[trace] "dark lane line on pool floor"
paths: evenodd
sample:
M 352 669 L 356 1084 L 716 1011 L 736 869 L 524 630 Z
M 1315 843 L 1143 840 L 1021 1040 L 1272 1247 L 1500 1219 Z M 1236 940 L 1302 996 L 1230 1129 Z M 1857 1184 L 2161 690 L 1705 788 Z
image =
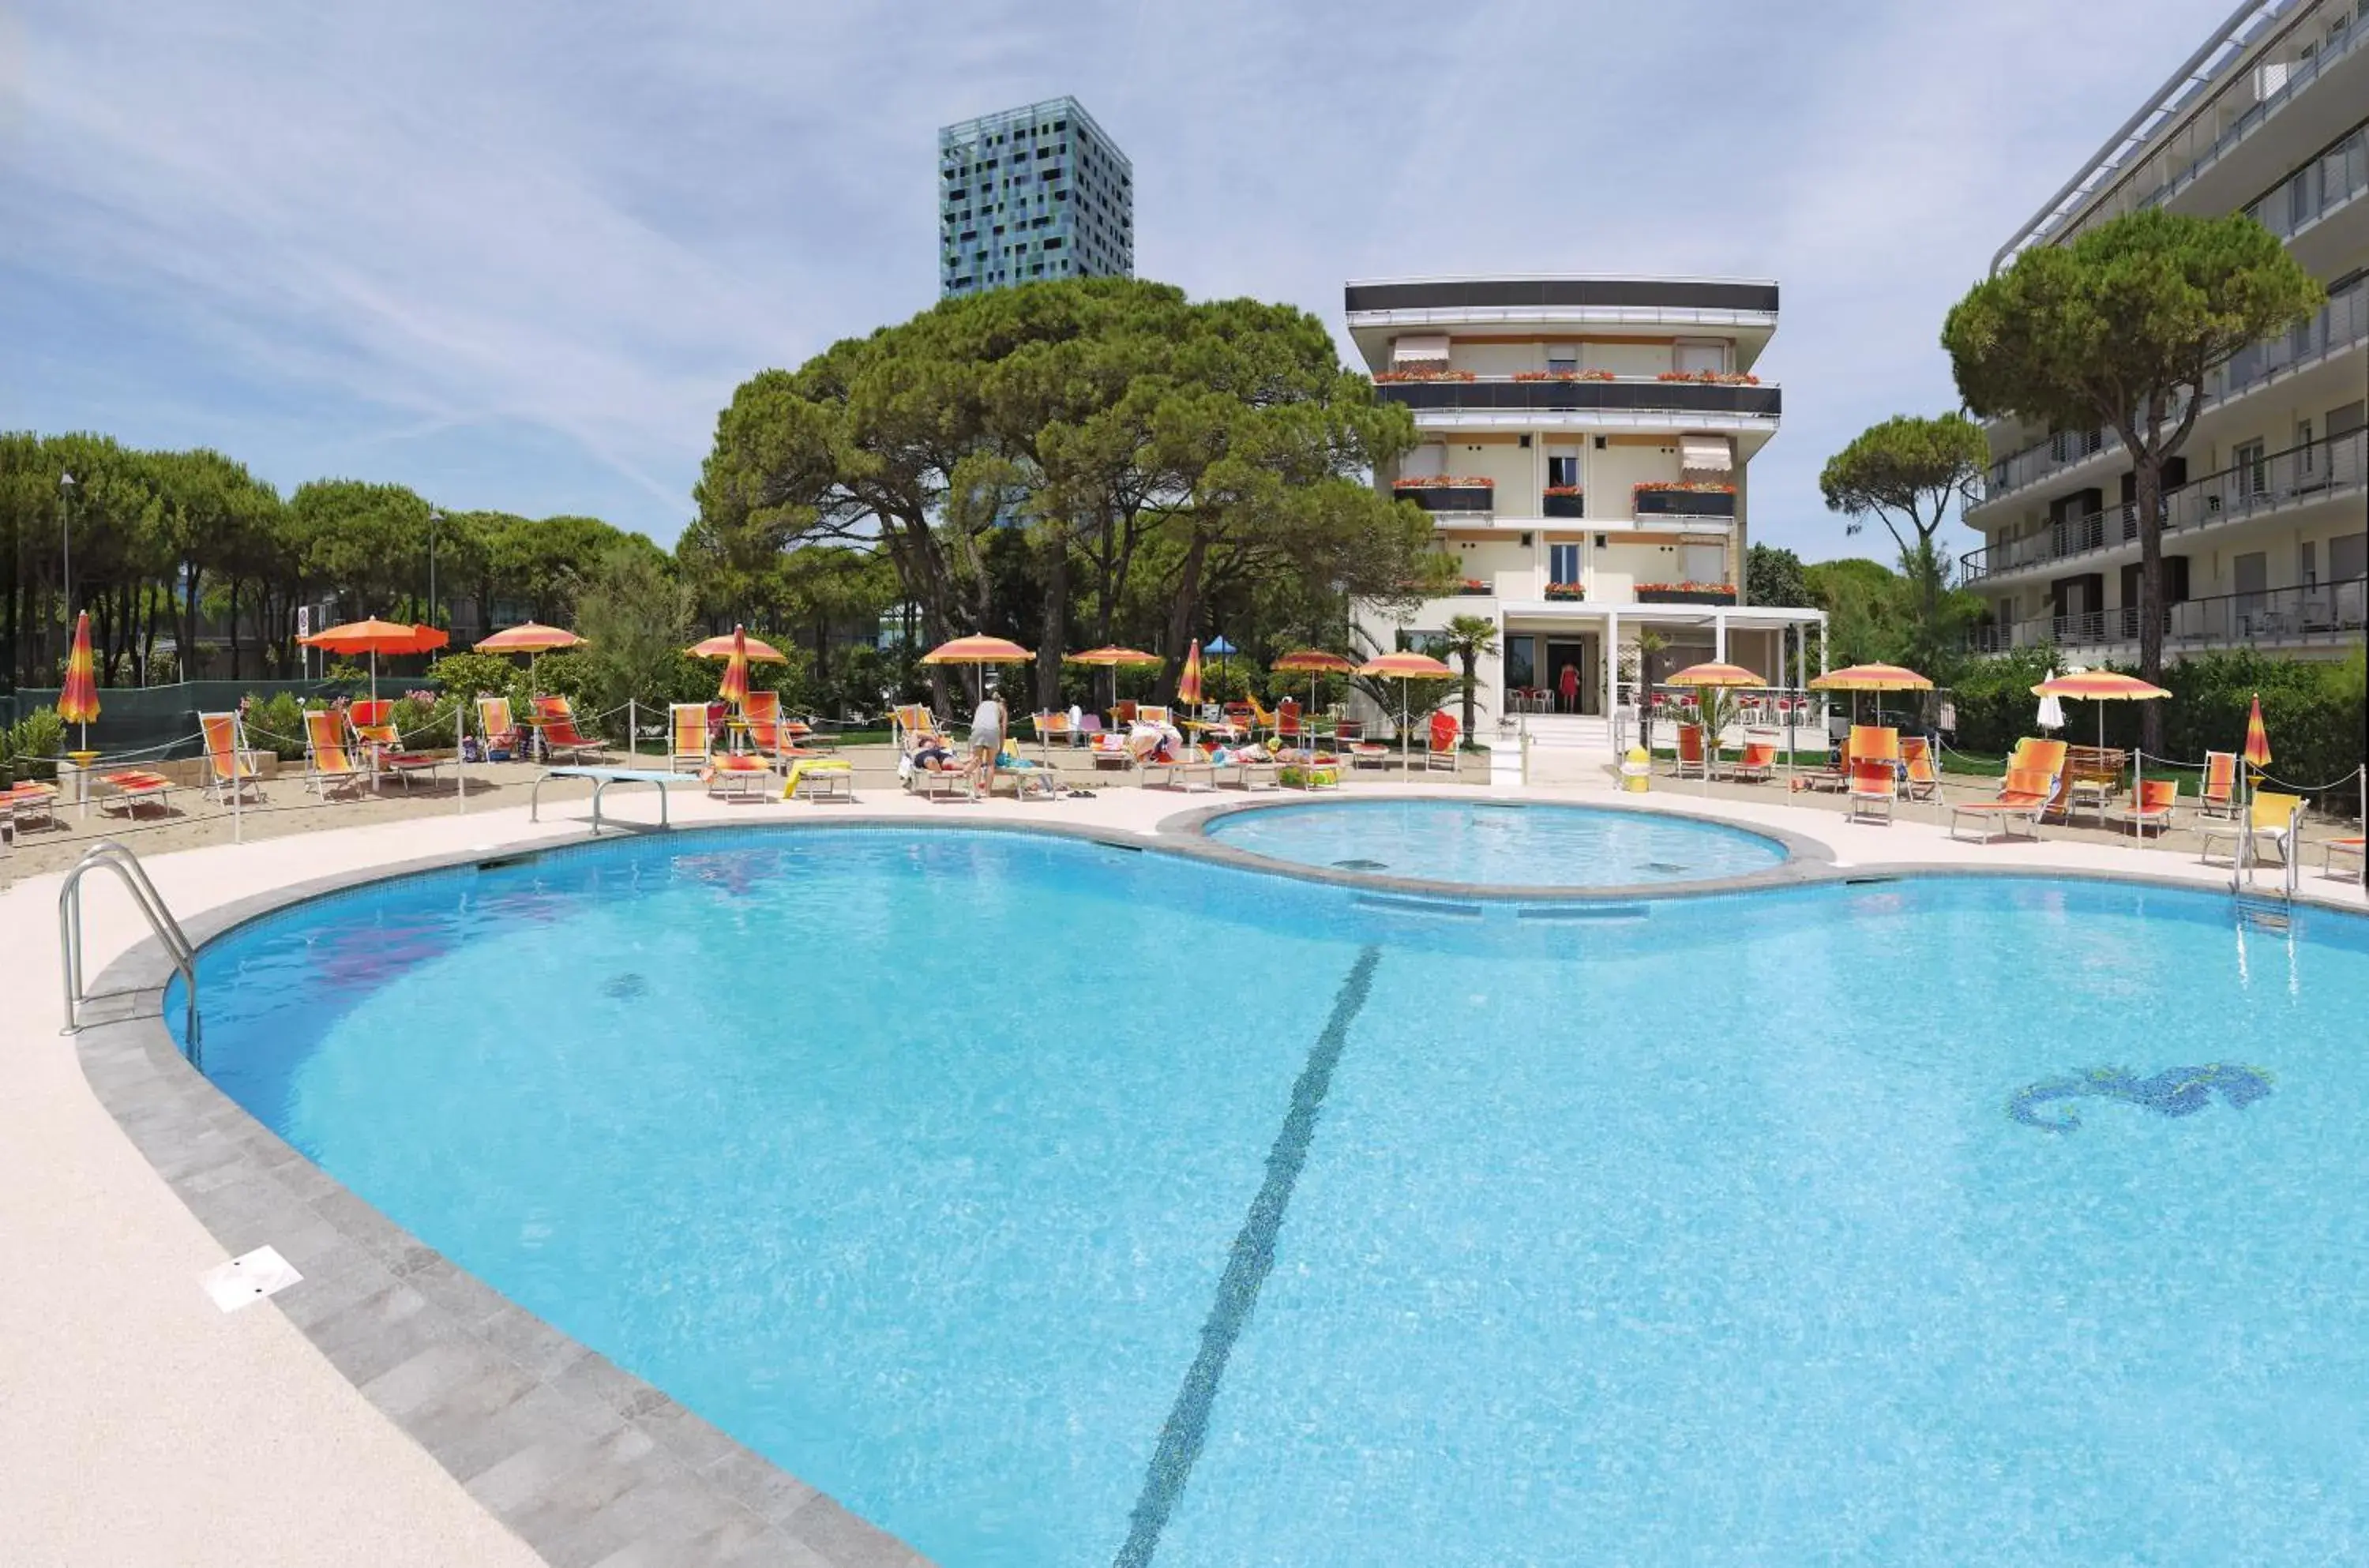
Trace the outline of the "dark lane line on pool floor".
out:
M 1371 945 L 1362 948 L 1293 1089 L 1289 1110 L 1266 1161 L 1267 1174 L 1237 1236 L 1201 1335 L 1201 1345 L 1162 1428 L 1131 1519 L 1130 1533 L 1115 1559 L 1115 1568 L 1148 1568 L 1162 1532 L 1205 1442 L 1207 1424 L 1233 1345 L 1249 1320 L 1274 1260 L 1276 1243 L 1299 1173 L 1303 1168 L 1331 1080 L 1345 1048 L 1349 1029 L 1369 997 L 1380 950 Z

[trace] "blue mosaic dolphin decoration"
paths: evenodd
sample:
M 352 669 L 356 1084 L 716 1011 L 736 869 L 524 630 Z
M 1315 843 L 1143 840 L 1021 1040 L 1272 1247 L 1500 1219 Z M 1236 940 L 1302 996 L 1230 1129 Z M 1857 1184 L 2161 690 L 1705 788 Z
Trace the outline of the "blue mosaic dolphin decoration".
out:
M 2094 1069 L 2081 1075 L 2044 1081 L 2020 1090 L 2008 1103 L 2008 1115 L 2022 1125 L 2059 1131 L 2076 1130 L 2081 1124 L 2077 1108 L 2068 1105 L 2054 1119 L 2038 1114 L 2036 1108 L 2049 1102 L 2090 1097 L 2114 1099 L 2139 1105 L 2168 1116 L 2188 1116 L 2207 1107 L 2216 1089 L 2231 1108 L 2241 1108 L 2271 1093 L 2272 1076 L 2261 1069 L 2237 1064 L 2210 1063 L 2201 1066 L 2168 1070 L 2144 1080 L 2121 1068 Z

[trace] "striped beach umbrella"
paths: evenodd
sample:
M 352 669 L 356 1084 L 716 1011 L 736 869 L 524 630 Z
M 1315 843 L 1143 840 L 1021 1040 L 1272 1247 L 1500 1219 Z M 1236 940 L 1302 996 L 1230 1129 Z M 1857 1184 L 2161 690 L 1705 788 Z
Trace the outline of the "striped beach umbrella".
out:
M 63 686 L 56 708 L 61 718 L 81 727 L 81 749 L 87 750 L 87 724 L 100 716 L 88 612 L 79 612 L 71 647 Z
M 922 657 L 921 663 L 942 665 L 979 665 L 1028 662 L 1035 658 L 1034 653 L 1009 640 L 982 635 L 975 635 L 955 639 L 940 646 Z
M 2252 698 L 2242 754 L 2243 760 L 2257 770 L 2266 770 L 2273 760 L 2260 704 L 2259 692 Z
M 1203 686 L 1201 644 L 1196 637 L 1191 645 L 1178 681 L 1176 697 L 1180 704 L 1196 705 L 1203 702 Z
M 1270 669 L 1278 673 L 1307 673 L 1310 681 L 1306 735 L 1312 741 L 1314 718 L 1318 704 L 1318 679 L 1323 675 L 1353 672 L 1356 668 L 1355 662 L 1342 655 L 1320 648 L 1304 648 L 1288 652 L 1276 660 Z
M 1402 704 L 1399 726 L 1402 738 L 1402 772 L 1409 768 L 1409 732 L 1406 682 L 1413 679 L 1454 679 L 1455 671 L 1441 660 L 1427 655 L 1411 651 L 1401 651 L 1379 656 L 1358 667 L 1355 673 L 1369 677 L 1397 678 L 1401 682 Z
M 729 658 L 738 650 L 750 662 L 787 662 L 785 656 L 761 638 L 747 635 L 743 627 L 736 626 L 734 634 L 712 635 L 684 651 L 693 658 Z
M 737 708 L 744 707 L 749 694 L 749 657 L 745 628 L 736 626 L 732 647 L 718 691 L 719 698 Z

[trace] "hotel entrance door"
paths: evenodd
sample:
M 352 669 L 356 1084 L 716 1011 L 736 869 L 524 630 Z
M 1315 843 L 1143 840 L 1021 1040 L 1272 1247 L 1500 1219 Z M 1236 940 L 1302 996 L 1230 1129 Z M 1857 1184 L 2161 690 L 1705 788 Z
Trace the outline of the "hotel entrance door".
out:
M 1543 679 L 1546 689 L 1551 693 L 1551 711 L 1560 714 L 1597 715 L 1601 707 L 1601 676 L 1594 657 L 1594 639 L 1561 639 L 1544 638 Z

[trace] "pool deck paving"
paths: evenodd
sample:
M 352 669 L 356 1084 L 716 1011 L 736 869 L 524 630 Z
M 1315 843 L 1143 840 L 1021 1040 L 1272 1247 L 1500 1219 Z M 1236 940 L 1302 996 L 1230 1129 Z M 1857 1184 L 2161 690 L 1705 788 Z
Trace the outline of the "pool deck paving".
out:
M 0 1504 L 10 1564 L 179 1568 L 411 1564 L 913 1564 L 921 1559 L 460 1273 L 309 1165 L 160 1047 L 153 993 L 160 958 L 130 899 L 107 878 L 85 885 L 85 951 L 95 990 L 140 990 L 96 1003 L 97 1026 L 65 1036 L 56 943 L 60 869 L 24 858 L 0 903 L 0 1047 L 9 1066 L 0 1130 L 12 1169 L 0 1188 L 0 1229 L 18 1264 L 0 1302 Z M 514 777 L 464 813 L 450 795 L 374 812 L 317 808 L 241 843 L 133 838 L 166 903 L 200 936 L 299 886 L 323 886 L 393 866 L 584 841 L 587 802 L 554 788 L 532 824 Z M 1846 821 L 1839 808 L 1769 787 L 1675 784 L 1629 795 L 1604 782 L 1488 795 L 1688 813 L 1809 839 L 1842 870 L 1871 866 L 2111 874 L 2226 889 L 2227 866 L 2200 864 L 2193 846 L 2137 849 L 2103 833 L 2050 829 L 2040 843 L 1953 841 L 1931 806 L 1905 805 L 1889 826 Z M 670 803 L 676 825 L 845 820 L 1021 823 L 1174 842 L 1177 820 L 1243 796 L 1106 786 L 1086 800 L 931 804 L 896 791 L 884 777 L 851 804 L 723 803 L 681 787 Z M 278 1244 L 307 1276 L 266 1303 L 225 1314 L 200 1288 L 199 1276 L 248 1247 Z M 2361 884 L 2322 877 L 2314 853 L 2297 887 L 2306 901 L 2359 910 Z M 611 794 L 609 820 L 655 824 L 649 791 Z M 1404 796 L 1408 784 L 1355 783 L 1329 799 Z M 1483 790 L 1437 781 L 1429 792 L 1478 797 Z

